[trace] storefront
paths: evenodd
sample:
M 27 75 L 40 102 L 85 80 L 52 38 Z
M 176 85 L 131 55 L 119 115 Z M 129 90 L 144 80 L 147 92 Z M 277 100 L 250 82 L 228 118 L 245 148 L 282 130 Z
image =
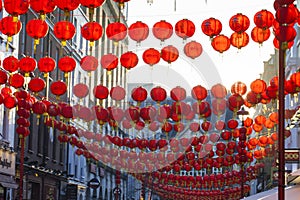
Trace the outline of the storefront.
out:
M 16 153 L 13 152 L 9 150 L 4 149 L 0 149 L 0 200 L 3 200 L 12 199 L 13 190 L 18 188 L 18 185 L 15 180 L 15 167 Z

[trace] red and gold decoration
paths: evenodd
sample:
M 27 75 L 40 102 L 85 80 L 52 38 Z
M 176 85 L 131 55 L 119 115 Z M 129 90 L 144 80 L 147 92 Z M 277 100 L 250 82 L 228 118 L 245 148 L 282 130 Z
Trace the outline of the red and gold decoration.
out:
M 152 28 L 152 34 L 161 44 L 161 48 L 147 47 L 140 56 L 136 51 L 127 50 L 120 53 L 121 45 L 114 46 L 113 53 L 109 50 L 99 58 L 94 56 L 92 49 L 79 59 L 70 53 L 58 56 L 57 60 L 48 56 L 38 58 L 27 56 L 20 58 L 8 55 L 3 59 L 0 74 L 0 103 L 9 110 L 16 109 L 17 116 L 16 125 L 16 132 L 19 136 L 21 149 L 20 162 L 24 163 L 25 138 L 30 134 L 30 116 L 35 115 L 38 120 L 41 115 L 45 116 L 44 124 L 61 132 L 57 139 L 62 143 L 70 143 L 78 156 L 83 156 L 89 161 L 108 164 L 117 170 L 115 183 L 119 185 L 122 171 L 128 172 L 163 198 L 176 199 L 239 199 L 250 191 L 250 181 L 257 178 L 259 169 L 264 167 L 261 161 L 265 158 L 273 158 L 277 155 L 279 136 L 276 129 L 280 122 L 279 114 L 276 110 L 276 102 L 279 98 L 279 79 L 275 76 L 268 84 L 260 78 L 252 81 L 249 90 L 244 82 L 236 81 L 228 91 L 220 82 L 208 88 L 198 84 L 189 89 L 179 86 L 170 89 L 162 85 L 144 86 L 136 86 L 129 92 L 111 72 L 118 67 L 124 67 L 126 71 L 133 70 L 142 62 L 152 67 L 158 64 L 161 59 L 171 65 L 183 56 L 193 61 L 201 57 L 203 50 L 202 44 L 194 40 L 187 41 L 197 34 L 197 24 L 201 24 L 202 33 L 210 38 L 212 48 L 222 54 L 232 46 L 242 51 L 251 41 L 248 31 L 250 20 L 248 16 L 239 13 L 232 16 L 227 23 L 232 31 L 229 37 L 222 33 L 223 26 L 220 20 L 211 17 L 200 22 L 194 22 L 188 19 L 180 19 L 174 25 L 164 20 L 157 21 Z M 65 12 L 65 19 L 53 24 L 53 37 L 60 41 L 63 49 L 68 51 L 69 43 L 76 33 L 76 27 L 69 20 L 69 14 L 81 5 L 89 9 L 89 22 L 83 25 L 78 34 L 88 42 L 90 47 L 102 38 L 104 27 L 106 38 L 117 44 L 129 38 L 137 43 L 138 49 L 149 36 L 149 25 L 139 20 L 128 27 L 120 21 L 109 23 L 106 28 L 93 21 L 94 10 L 106 2 L 102 0 L 81 0 L 72 1 L 68 0 L 42 1 L 30 0 L 30 6 L 39 18 L 27 21 L 24 33 L 33 38 L 34 52 L 39 41 L 48 34 L 49 25 L 44 16 L 57 8 Z M 275 47 L 281 49 L 290 49 L 297 34 L 293 24 L 299 20 L 298 11 L 292 1 L 276 0 L 274 6 L 276 10 L 275 14 L 264 9 L 256 13 L 253 18 L 255 26 L 251 31 L 251 39 L 260 45 L 269 40 L 272 31 L 275 37 L 273 41 Z M 23 27 L 17 16 L 25 14 L 29 7 L 29 1 L 11 0 L 4 0 L 4 8 L 9 15 L 0 20 L 0 31 L 7 36 L 7 45 L 12 41 L 12 37 L 18 34 Z M 69 81 L 73 81 L 76 66 L 81 66 L 80 70 L 91 74 L 103 70 L 108 72 L 93 76 L 101 79 L 101 83 L 93 84 L 78 79 L 72 86 Z M 285 83 L 285 94 L 295 98 L 299 92 L 300 80 L 299 72 L 294 72 Z M 266 113 L 240 120 L 236 117 L 247 109 L 258 105 L 269 107 Z M 72 120 L 79 120 L 88 127 L 93 121 L 100 131 L 96 133 L 68 122 Z M 174 44 L 162 45 L 173 36 L 182 38 L 184 44 L 182 50 Z M 180 175 L 180 171 L 197 171 L 206 170 L 206 175 Z M 90 107 L 82 103 L 85 98 L 94 98 L 96 105 Z M 296 111 L 286 109 L 285 120 L 290 121 Z M 120 130 L 135 133 L 129 137 L 118 134 Z M 128 0 L 113 0 L 122 8 Z M 24 166 L 20 164 L 20 179 L 23 180 Z M 155 134 L 160 132 L 161 138 L 148 136 L 147 132 Z M 78 100 L 75 105 L 70 104 L 69 97 Z M 52 73 L 56 73 L 59 79 L 50 80 Z M 287 129 L 284 134 L 287 139 L 292 133 Z M 226 112 L 230 112 L 232 119 L 225 119 Z M 213 173 L 213 169 L 223 169 L 222 173 Z M 19 191 L 23 190 L 23 181 L 20 181 Z M 114 87 L 110 82 L 113 78 L 116 83 Z M 286 156 L 295 158 L 299 154 Z M 239 166 L 237 170 L 233 170 L 233 166 Z M 238 125 L 242 120 L 242 128 Z M 109 127 L 110 131 L 103 133 Z M 20 192 L 20 199 L 24 198 Z M 255 158 L 256 164 L 252 165 Z

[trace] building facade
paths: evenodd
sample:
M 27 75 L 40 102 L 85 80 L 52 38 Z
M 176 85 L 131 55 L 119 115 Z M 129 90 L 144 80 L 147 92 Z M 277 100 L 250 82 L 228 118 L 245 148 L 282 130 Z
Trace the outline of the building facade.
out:
M 0 106 L 0 199 L 12 199 L 14 193 L 17 191 L 18 185 L 15 179 L 17 174 L 16 173 L 16 164 L 18 161 L 16 158 L 16 151 L 18 151 L 14 148 L 15 130 L 16 117 L 15 109 L 7 109 L 2 103 Z M 18 36 L 14 36 L 12 41 L 10 43 L 6 36 L 1 33 L 0 36 L 0 59 L 2 60 L 8 56 L 12 55 L 16 57 L 18 56 L 18 46 L 19 40 Z M 0 19 L 8 16 L 8 13 L 3 10 L 0 14 Z M 1 95 L 3 96 L 2 90 L 5 90 L 2 88 L 6 88 L 6 85 L 0 85 Z M 0 71 L 4 70 L 1 66 Z M 16 92 L 15 91 L 12 87 L 12 92 Z
M 93 88 L 97 85 L 103 85 L 109 88 L 119 85 L 126 88 L 126 70 L 120 66 L 109 75 L 106 71 L 99 66 L 95 72 L 91 75 L 85 71 L 80 66 L 80 62 L 83 57 L 87 55 L 95 56 L 99 61 L 102 55 L 110 53 L 114 53 L 118 57 L 127 50 L 127 40 L 116 44 L 106 37 L 105 30 L 108 24 L 120 19 L 122 23 L 126 24 L 126 19 L 122 11 L 120 16 L 118 4 L 112 0 L 107 0 L 104 4 L 95 10 L 93 20 L 99 22 L 103 28 L 103 34 L 101 39 L 95 43 L 91 51 L 89 43 L 80 35 L 81 27 L 89 21 L 89 13 L 88 9 L 82 6 L 71 12 L 68 20 L 73 23 L 76 29 L 76 33 L 72 39 L 63 48 L 60 41 L 54 36 L 53 29 L 55 23 L 66 19 L 65 13 L 61 10 L 57 8 L 51 13 L 46 15 L 46 21 L 49 27 L 49 31 L 45 38 L 41 39 L 38 45 L 34 46 L 34 40 L 27 35 L 25 27 L 28 21 L 39 17 L 31 8 L 25 15 L 19 16 L 23 27 L 18 36 L 19 40 L 13 40 L 14 42 L 10 47 L 8 54 L 9 56 L 14 49 L 15 56 L 20 59 L 26 56 L 32 57 L 37 61 L 41 58 L 47 56 L 52 58 L 56 61 L 56 65 L 61 58 L 65 56 L 72 56 L 76 61 L 76 69 L 67 77 L 57 66 L 49 75 L 48 85 L 57 80 L 69 81 L 68 90 L 70 92 L 63 95 L 58 99 L 54 95 L 49 92 L 49 88 L 40 93 L 35 97 L 39 100 L 46 98 L 57 103 L 62 102 L 66 102 L 73 107 L 78 104 L 88 107 L 93 107 L 98 103 L 93 94 Z M 30 115 L 30 135 L 26 138 L 25 148 L 23 190 L 23 199 L 76 199 L 80 200 L 87 199 L 103 199 L 108 200 L 115 199 L 113 190 L 117 187 L 115 179 L 116 170 L 102 164 L 101 161 L 97 162 L 75 154 L 77 147 L 68 143 L 59 143 L 58 136 L 65 133 L 44 123 L 49 116 L 45 115 L 37 117 L 37 115 Z M 16 173 L 17 183 L 19 183 L 20 149 L 20 142 L 18 137 L 15 132 L 15 122 L 16 118 L 14 110 L 8 111 L 2 104 L 0 107 L 0 115 L 3 116 L 3 124 L 0 125 L 0 129 L 3 133 L 4 149 L 3 155 L 17 155 L 16 164 L 13 158 L 11 162 L 13 167 L 16 167 Z M 107 128 L 100 128 L 97 122 L 87 123 L 79 118 L 68 122 L 73 126 L 79 129 L 98 133 L 110 130 Z M 81 101 L 72 94 L 72 87 L 79 83 L 84 83 L 89 87 L 90 91 L 89 95 Z M 11 200 L 19 197 L 18 190 L 12 190 L 17 187 L 16 183 L 6 187 L 0 188 L 0 200 L 4 192 L 6 200 L 9 195 Z M 127 199 L 127 175 L 122 173 L 120 187 L 122 192 L 118 199 Z M 30 74 L 30 78 L 37 77 L 43 78 L 45 75 L 36 70 L 34 73 Z M 87 144 L 93 142 L 77 135 L 77 139 Z M 112 100 L 107 100 L 103 102 L 106 108 L 112 104 Z M 15 175 L 13 168 L 7 175 L 13 179 Z M 0 48 L 3 48 L 3 53 L 6 46 L 6 42 L 3 38 Z M 91 186 L 93 180 L 95 182 L 99 181 L 98 187 Z M 8 147 L 14 146 L 16 153 Z M 62 119 L 56 116 L 56 120 L 62 120 Z M 6 56 L 4 52 L 1 59 Z

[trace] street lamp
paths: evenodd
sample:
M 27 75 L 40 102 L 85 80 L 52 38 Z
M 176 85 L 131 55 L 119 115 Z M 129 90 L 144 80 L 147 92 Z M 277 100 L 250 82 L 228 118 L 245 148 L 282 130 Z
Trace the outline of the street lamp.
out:
M 113 189 L 114 199 L 117 200 L 121 199 L 121 192 L 122 194 L 121 188 L 119 188 L 118 186 Z
M 242 107 L 241 108 L 238 112 L 237 110 L 237 115 L 242 123 L 242 126 L 244 126 L 244 124 L 245 116 L 249 115 L 249 112 L 244 109 L 246 108 Z
M 242 122 L 242 126 L 239 131 L 240 131 L 239 140 L 239 144 L 241 148 L 241 154 L 240 158 L 241 168 L 241 199 L 244 198 L 244 163 L 245 163 L 247 158 L 245 154 L 245 147 L 244 143 L 246 140 L 246 134 L 247 130 L 244 126 L 244 124 L 245 116 L 249 115 L 249 112 L 244 109 L 244 107 L 242 107 L 237 113 L 237 115 L 241 121 Z

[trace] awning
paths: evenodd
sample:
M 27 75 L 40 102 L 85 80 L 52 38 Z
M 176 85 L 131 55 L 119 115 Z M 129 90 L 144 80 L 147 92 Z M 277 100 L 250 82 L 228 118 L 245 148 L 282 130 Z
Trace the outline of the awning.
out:
M 300 176 L 300 169 L 298 169 L 294 171 L 289 175 L 294 176 Z
M 248 197 L 244 198 L 244 200 L 278 200 L 278 188 L 273 188 L 273 189 L 256 194 Z M 300 187 L 299 185 L 295 185 L 295 186 L 286 187 L 285 190 L 285 199 L 290 200 L 299 200 L 300 192 Z
M 0 174 L 0 185 L 4 186 L 3 187 L 16 189 L 18 188 L 18 184 L 16 182 L 11 176 Z

